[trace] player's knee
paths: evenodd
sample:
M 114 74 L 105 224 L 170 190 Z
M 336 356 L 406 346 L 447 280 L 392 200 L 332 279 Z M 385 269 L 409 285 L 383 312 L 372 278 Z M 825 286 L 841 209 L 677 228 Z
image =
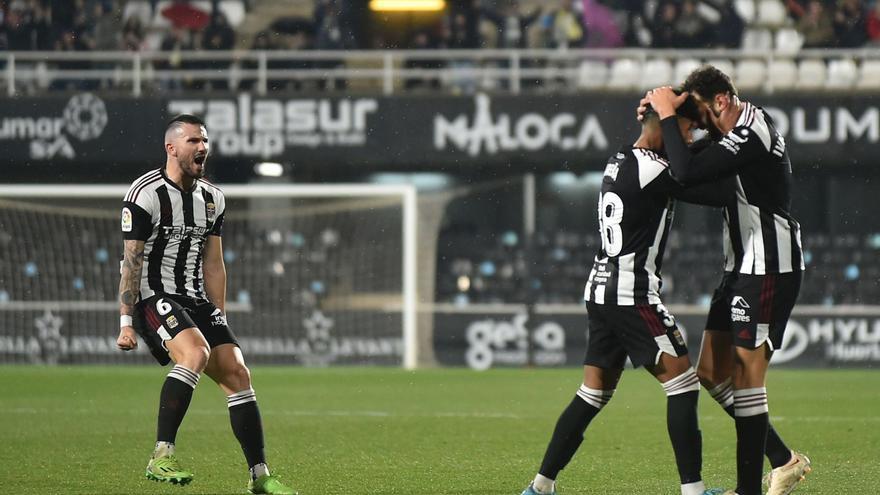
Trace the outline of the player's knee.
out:
M 238 389 L 242 389 L 250 387 L 251 383 L 251 375 L 249 369 L 243 364 L 239 364 L 232 370 L 231 374 L 233 379 L 238 386 Z
M 202 373 L 207 365 L 210 355 L 210 350 L 206 342 L 204 345 L 197 345 L 190 348 L 184 353 L 184 360 L 186 361 L 187 367 L 198 373 Z
M 711 366 L 700 362 L 697 367 L 696 374 L 701 384 L 708 389 L 710 389 L 727 380 L 730 376 L 722 376 L 722 374 Z

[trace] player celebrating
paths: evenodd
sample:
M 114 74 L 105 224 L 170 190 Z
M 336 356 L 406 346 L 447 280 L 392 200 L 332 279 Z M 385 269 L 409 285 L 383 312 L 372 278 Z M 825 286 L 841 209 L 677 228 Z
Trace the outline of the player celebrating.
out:
M 685 185 L 732 178 L 732 189 L 724 197 L 725 276 L 713 299 L 698 367 L 703 383 L 719 403 L 736 418 L 738 487 L 730 494 L 757 495 L 761 494 L 761 473 L 765 448 L 773 468 L 769 477 L 771 495 L 788 495 L 811 469 L 809 458 L 787 448 L 774 430 L 770 428 L 765 378 L 772 352 L 781 346 L 784 330 L 798 294 L 804 268 L 800 242 L 800 226 L 790 213 L 791 165 L 784 141 L 762 109 L 739 99 L 735 88 L 727 76 L 713 67 L 704 67 L 691 74 L 683 86 L 700 104 L 706 123 L 720 131 L 722 138 L 698 153 L 692 153 L 677 133 L 676 106 L 684 101 L 684 94 L 676 95 L 671 88 L 659 88 L 649 92 L 647 99 L 662 119 L 663 133 L 673 175 Z
M 224 196 L 218 188 L 203 179 L 209 148 L 206 126 L 198 117 L 184 114 L 171 119 L 165 133 L 166 164 L 163 168 L 149 172 L 134 181 L 124 199 L 122 218 L 124 249 L 120 287 L 120 332 L 117 342 L 119 348 L 126 351 L 137 348 L 136 330 L 160 364 L 176 363 L 165 379 L 160 398 L 156 446 L 146 469 L 146 478 L 184 485 L 192 481 L 193 474 L 182 468 L 175 454 L 175 437 L 203 371 L 226 393 L 231 424 L 250 468 L 249 492 L 255 494 L 291 495 L 296 493 L 269 472 L 265 459 L 262 423 L 249 373 L 234 335 L 227 325 L 224 311 L 226 299 L 226 274 L 221 245 L 221 236 L 225 207 Z
M 589 340 L 585 358 L 583 383 L 558 420 L 538 474 L 522 495 L 555 494 L 555 481 L 559 472 L 566 466 L 582 442 L 585 429 L 612 397 L 628 356 L 635 367 L 644 366 L 661 384 L 667 395 L 667 425 L 676 460 L 683 495 L 720 494 L 720 489 L 706 490 L 701 474 L 702 460 L 702 442 L 697 419 L 697 402 L 700 385 L 696 373 L 689 360 L 685 343 L 672 317 L 660 301 L 660 272 L 667 236 L 671 225 L 674 201 L 671 196 L 702 203 L 715 204 L 713 187 L 684 191 L 668 172 L 666 160 L 659 154 L 663 148 L 663 136 L 657 113 L 648 112 L 642 122 L 641 134 L 633 146 L 622 147 L 609 161 L 605 169 L 599 200 L 598 212 L 602 244 L 585 287 L 589 324 Z M 700 116 L 695 103 L 679 107 L 678 113 L 683 116 L 676 129 L 679 141 L 687 135 Z

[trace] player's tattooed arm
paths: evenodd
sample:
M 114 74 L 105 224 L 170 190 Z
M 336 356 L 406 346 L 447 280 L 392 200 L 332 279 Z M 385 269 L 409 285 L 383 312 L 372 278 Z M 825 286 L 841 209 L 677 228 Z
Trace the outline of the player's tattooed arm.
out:
M 123 262 L 121 268 L 121 276 L 119 290 L 120 315 L 133 315 L 135 305 L 138 301 L 140 293 L 140 288 L 144 259 L 144 248 L 145 242 L 138 240 L 124 240 L 124 253 Z

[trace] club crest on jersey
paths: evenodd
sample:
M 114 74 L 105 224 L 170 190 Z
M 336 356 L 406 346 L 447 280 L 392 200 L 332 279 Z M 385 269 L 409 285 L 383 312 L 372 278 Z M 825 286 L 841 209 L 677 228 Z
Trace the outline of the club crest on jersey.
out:
M 174 315 L 170 315 L 166 320 L 167 326 L 172 329 L 177 327 L 179 323 L 175 316 Z
M 123 232 L 131 232 L 133 228 L 133 224 L 132 213 L 128 207 L 124 207 L 122 210 L 121 223 L 121 228 Z
M 213 202 L 209 202 L 205 204 L 207 220 L 213 222 L 215 218 L 216 212 L 216 208 L 214 203 Z
M 686 345 L 683 337 L 679 329 L 677 328 L 671 333 L 674 338 L 677 344 L 681 346 L 685 346 Z

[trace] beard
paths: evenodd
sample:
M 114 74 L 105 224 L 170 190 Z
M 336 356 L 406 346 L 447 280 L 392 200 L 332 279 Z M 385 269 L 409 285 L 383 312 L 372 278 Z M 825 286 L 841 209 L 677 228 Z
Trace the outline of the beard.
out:
M 201 164 L 197 162 L 195 158 L 194 158 L 185 164 L 181 164 L 181 169 L 187 177 L 194 179 L 198 179 L 204 177 L 206 168 L 205 166 L 207 157 L 205 157 L 201 160 Z

